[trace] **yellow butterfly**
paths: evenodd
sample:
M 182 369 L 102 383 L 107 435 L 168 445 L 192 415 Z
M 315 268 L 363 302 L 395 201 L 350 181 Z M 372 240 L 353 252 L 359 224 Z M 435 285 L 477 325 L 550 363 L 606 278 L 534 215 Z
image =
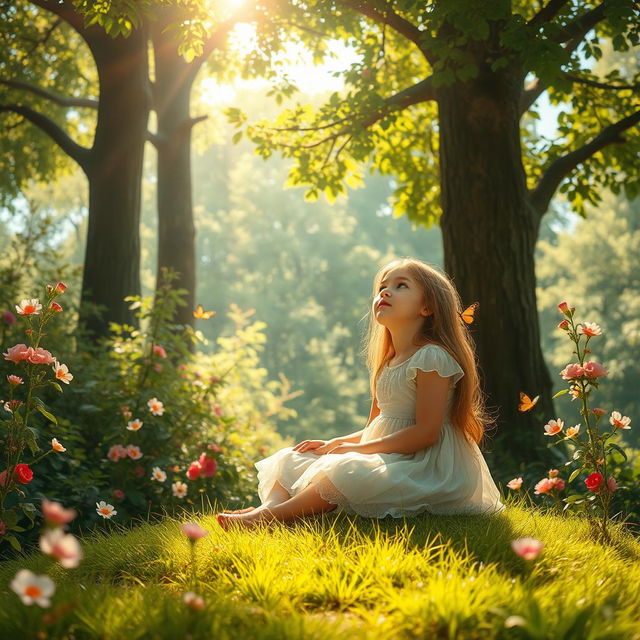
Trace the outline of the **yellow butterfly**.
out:
M 461 318 L 465 323 L 469 324 L 473 323 L 475 318 L 474 315 L 476 310 L 479 306 L 479 302 L 475 302 L 470 305 L 460 314 L 459 314 Z
M 216 311 L 204 311 L 202 304 L 198 304 L 196 309 L 193 313 L 194 318 L 207 319 L 211 317 L 211 316 L 215 315 Z
M 518 411 L 525 412 L 530 410 L 534 407 L 538 400 L 540 396 L 536 396 L 533 400 L 524 392 L 520 392 L 520 401 L 518 407 Z

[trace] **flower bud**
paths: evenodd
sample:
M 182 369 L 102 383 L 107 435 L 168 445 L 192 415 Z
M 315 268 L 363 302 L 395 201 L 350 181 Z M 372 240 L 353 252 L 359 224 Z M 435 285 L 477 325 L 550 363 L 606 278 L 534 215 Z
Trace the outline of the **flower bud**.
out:
M 60 294 L 64 292 L 68 288 L 67 285 L 62 282 L 58 282 L 55 288 L 55 292 L 56 294 Z
M 56 302 L 52 302 L 50 306 L 51 310 L 57 313 L 62 311 L 63 309 L 60 304 Z

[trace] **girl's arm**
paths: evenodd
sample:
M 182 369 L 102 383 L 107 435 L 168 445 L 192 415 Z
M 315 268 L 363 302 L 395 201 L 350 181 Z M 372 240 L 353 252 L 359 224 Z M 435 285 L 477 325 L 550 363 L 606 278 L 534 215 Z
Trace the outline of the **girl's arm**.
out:
M 416 424 L 414 424 L 392 434 L 374 439 L 358 445 L 358 452 L 367 454 L 376 453 L 392 453 L 411 454 L 434 444 L 436 444 L 424 429 Z
M 361 430 L 353 433 L 346 436 L 335 437 L 332 441 L 335 443 L 360 443 L 361 438 L 364 428 Z M 376 399 L 374 394 L 369 418 L 365 427 L 380 413 L 380 409 L 377 405 Z

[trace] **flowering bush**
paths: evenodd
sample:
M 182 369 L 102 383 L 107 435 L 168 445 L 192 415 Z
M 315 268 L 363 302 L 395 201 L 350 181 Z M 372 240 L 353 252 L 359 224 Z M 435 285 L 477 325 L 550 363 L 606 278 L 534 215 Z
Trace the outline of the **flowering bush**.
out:
M 62 393 L 60 382 L 68 385 L 73 378 L 66 365 L 60 364 L 54 356 L 40 345 L 45 327 L 52 317 L 62 312 L 62 306 L 54 299 L 66 291 L 65 283 L 59 282 L 55 286 L 47 285 L 44 305 L 36 298 L 23 300 L 14 307 L 18 316 L 23 316 L 27 324 L 26 334 L 30 346 L 23 343 L 15 344 L 2 354 L 5 360 L 13 363 L 15 372 L 6 376 L 9 389 L 8 399 L 0 402 L 0 425 L 2 429 L 3 459 L 0 465 L 0 540 L 5 540 L 18 550 L 22 548 L 14 532 L 26 531 L 17 523 L 26 515 L 33 525 L 35 508 L 32 503 L 22 500 L 26 495 L 20 486 L 30 484 L 34 477 L 33 467 L 52 451 L 62 453 L 67 450 L 55 437 L 51 439 L 51 447 L 42 455 L 28 463 L 21 462 L 26 446 L 34 456 L 40 449 L 37 440 L 41 433 L 32 414 L 36 411 L 48 421 L 57 424 L 57 420 L 39 396 L 40 391 L 50 386 Z
M 614 459 L 617 453 L 626 461 L 627 455 L 622 447 L 613 440 L 619 437 L 619 431 L 631 429 L 631 418 L 621 415 L 619 411 L 613 410 L 605 423 L 609 429 L 604 431 L 599 421 L 609 412 L 599 407 L 589 408 L 589 401 L 592 390 L 598 388 L 599 380 L 607 376 L 608 372 L 602 364 L 586 358 L 592 352 L 588 347 L 590 339 L 602 334 L 601 327 L 594 323 L 588 322 L 574 324 L 575 307 L 570 307 L 563 301 L 557 307 L 565 317 L 558 325 L 574 343 L 578 362 L 569 363 L 559 374 L 568 383 L 568 387 L 556 393 L 553 398 L 569 393 L 573 400 L 579 399 L 581 403 L 580 412 L 584 426 L 580 423 L 565 428 L 565 422 L 559 418 L 549 420 L 544 427 L 544 436 L 557 437 L 549 446 L 566 443 L 572 453 L 565 466 L 578 465 L 571 472 L 566 482 L 560 477 L 557 469 L 549 470 L 548 476 L 535 484 L 535 493 L 550 496 L 558 506 L 563 502 L 562 512 L 570 508 L 577 512 L 585 513 L 596 535 L 606 541 L 611 540 L 606 527 L 610 517 L 612 496 L 618 489 L 625 489 L 611 473 L 612 464 L 621 464 Z M 583 482 L 586 492 L 581 493 L 574 489 L 567 497 L 560 498 L 560 493 L 581 474 L 586 475 Z M 511 479 L 507 486 L 513 490 L 519 490 L 522 485 L 522 477 Z M 535 405 L 537 398 L 527 404 L 527 410 Z M 581 345 L 583 335 L 586 341 Z

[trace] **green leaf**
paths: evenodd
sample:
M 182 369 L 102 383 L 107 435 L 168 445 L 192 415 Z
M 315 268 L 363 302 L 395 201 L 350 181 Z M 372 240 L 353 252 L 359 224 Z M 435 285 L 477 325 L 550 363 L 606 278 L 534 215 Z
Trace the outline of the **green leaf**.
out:
M 609 443 L 609 445 L 610 449 L 614 449 L 618 451 L 623 457 L 626 462 L 628 460 L 627 455 L 623 449 L 618 445 L 614 443 Z
M 563 499 L 563 501 L 569 504 L 579 503 L 580 502 L 584 500 L 584 496 L 579 494 L 573 494 Z
M 571 474 L 568 479 L 568 483 L 571 483 L 579 474 L 581 470 L 580 468 L 576 469 L 571 473 Z
M 19 551 L 23 550 L 20 543 L 16 537 L 11 534 L 8 534 L 3 538 L 8 541 L 15 550 Z
M 52 422 L 57 425 L 57 420 L 55 416 L 50 412 L 40 400 L 36 401 L 36 409 L 44 416 Z
M 62 393 L 62 388 L 60 384 L 54 381 L 50 381 L 51 386 L 52 386 Z
M 554 399 L 569 392 L 569 389 L 563 389 L 552 396 L 552 399 Z

